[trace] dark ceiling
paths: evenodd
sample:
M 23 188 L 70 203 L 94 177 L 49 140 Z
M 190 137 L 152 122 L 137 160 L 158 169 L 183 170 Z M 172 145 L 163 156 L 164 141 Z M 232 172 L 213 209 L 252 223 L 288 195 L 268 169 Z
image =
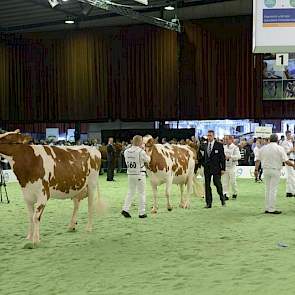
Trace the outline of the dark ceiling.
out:
M 104 24 L 109 25 L 119 25 L 127 22 L 132 23 L 127 17 L 121 17 L 116 14 L 94 7 L 76 0 L 71 0 L 63 1 L 62 4 L 52 8 L 47 0 L 1 0 L 0 8 L 0 31 L 4 32 L 39 31 L 55 30 L 69 28 L 69 25 L 65 25 L 64 22 L 67 18 L 71 18 L 75 20 L 75 24 L 71 26 L 82 27 L 100 26 Z M 125 1 L 123 0 L 111 0 L 115 3 L 134 6 L 133 9 L 143 14 L 159 17 L 165 17 L 163 9 L 169 2 L 176 3 L 179 11 L 189 7 L 193 7 L 220 2 L 222 3 L 237 0 L 180 0 L 176 1 L 162 0 L 149 0 L 149 6 L 142 5 L 132 0 Z

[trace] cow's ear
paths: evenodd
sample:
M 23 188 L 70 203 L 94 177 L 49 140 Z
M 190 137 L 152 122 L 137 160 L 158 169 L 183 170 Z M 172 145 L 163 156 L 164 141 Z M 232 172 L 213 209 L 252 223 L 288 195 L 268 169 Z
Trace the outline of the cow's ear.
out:
M 151 147 L 155 144 L 155 140 L 152 138 L 151 138 L 146 142 L 145 146 L 146 144 L 146 147 Z
M 22 143 L 25 144 L 27 144 L 33 141 L 32 137 L 28 135 L 21 135 L 22 139 Z

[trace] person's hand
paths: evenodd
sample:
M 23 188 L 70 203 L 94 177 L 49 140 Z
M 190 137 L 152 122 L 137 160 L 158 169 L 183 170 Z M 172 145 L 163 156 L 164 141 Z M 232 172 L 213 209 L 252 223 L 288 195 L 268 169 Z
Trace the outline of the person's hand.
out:
M 223 170 L 221 170 L 221 175 L 224 175 L 225 171 Z

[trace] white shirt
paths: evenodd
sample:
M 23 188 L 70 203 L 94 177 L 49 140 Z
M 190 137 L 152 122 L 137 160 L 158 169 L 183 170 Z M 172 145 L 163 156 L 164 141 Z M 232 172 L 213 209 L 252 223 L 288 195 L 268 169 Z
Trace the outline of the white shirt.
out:
M 256 145 L 253 151 L 254 153 L 254 162 L 258 161 L 257 160 L 257 157 L 259 157 L 259 153 L 261 149 L 263 146 L 260 146 Z
M 293 150 L 293 143 L 292 139 L 288 140 L 287 139 L 285 140 L 281 143 L 281 145 L 284 149 L 286 153 L 289 153 L 292 148 Z M 295 160 L 293 159 L 295 159 L 294 154 L 293 152 L 288 155 L 289 159 Z
M 239 149 L 235 144 L 231 143 L 230 145 L 224 145 L 224 152 L 226 157 L 230 157 L 228 158 L 230 159 L 226 160 L 226 168 L 232 168 L 236 166 L 237 165 L 237 161 L 241 159 L 241 155 Z
M 276 143 L 272 142 L 269 144 L 264 146 L 260 149 L 256 159 L 261 161 L 262 167 L 264 169 L 268 169 L 281 170 L 282 168 L 282 164 L 287 161 L 288 161 L 288 157 L 284 149 Z
M 146 168 L 144 164 L 149 162 L 150 161 L 150 157 L 148 156 L 144 150 L 137 146 L 130 146 L 132 147 L 126 149 L 124 152 L 124 156 L 127 167 L 127 174 L 130 175 L 138 175 L 145 174 Z

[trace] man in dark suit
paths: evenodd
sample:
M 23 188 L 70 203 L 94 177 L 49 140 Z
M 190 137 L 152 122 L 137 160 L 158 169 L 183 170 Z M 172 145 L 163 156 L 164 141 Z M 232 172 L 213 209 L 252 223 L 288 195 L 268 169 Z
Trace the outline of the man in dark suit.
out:
M 222 206 L 225 206 L 225 199 L 223 194 L 223 190 L 221 181 L 221 177 L 225 170 L 225 157 L 223 145 L 214 139 L 214 131 L 209 129 L 207 136 L 207 142 L 201 145 L 200 149 L 202 154 L 202 164 L 204 168 L 205 184 L 206 208 L 212 208 L 212 200 L 211 179 L 213 175 L 213 182 L 216 187 L 217 191 L 219 195 Z
M 113 138 L 109 138 L 107 148 L 107 181 L 114 181 L 114 171 L 115 153 L 115 149 L 113 145 Z

